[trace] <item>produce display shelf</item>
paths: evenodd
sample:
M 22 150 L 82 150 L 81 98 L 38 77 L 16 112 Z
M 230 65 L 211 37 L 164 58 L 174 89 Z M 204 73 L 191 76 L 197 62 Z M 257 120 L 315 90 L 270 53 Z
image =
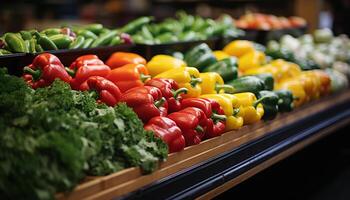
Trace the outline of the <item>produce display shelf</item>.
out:
M 183 151 L 169 155 L 168 161 L 160 163 L 158 170 L 148 175 L 143 175 L 139 168 L 131 168 L 103 177 L 90 177 L 68 194 L 57 194 L 56 199 L 68 199 L 176 199 L 211 198 L 232 187 L 304 147 L 333 132 L 338 128 L 350 123 L 350 91 L 348 90 L 309 103 L 289 113 L 280 114 L 273 120 L 243 127 L 239 130 L 227 132 L 219 137 L 213 138 L 194 146 L 188 147 Z

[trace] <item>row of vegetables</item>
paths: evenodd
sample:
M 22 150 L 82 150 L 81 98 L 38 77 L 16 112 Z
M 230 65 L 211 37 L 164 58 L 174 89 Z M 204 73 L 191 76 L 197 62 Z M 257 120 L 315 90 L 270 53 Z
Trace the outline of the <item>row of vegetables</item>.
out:
M 63 49 L 80 49 L 110 46 L 115 46 L 121 44 L 128 44 L 132 43 L 143 44 L 159 44 L 183 41 L 189 41 L 204 40 L 217 37 L 237 37 L 244 33 L 240 30 L 235 28 L 232 18 L 228 15 L 222 15 L 219 19 L 215 20 L 208 18 L 203 18 L 199 16 L 193 16 L 181 11 L 176 14 L 177 18 L 168 18 L 161 22 L 155 23 L 153 17 L 140 17 L 119 28 L 112 29 L 105 27 L 101 24 L 75 25 L 67 25 L 60 28 L 50 28 L 39 31 L 35 29 L 29 30 L 25 30 L 15 33 L 6 33 L 0 37 L 0 56 L 15 53 L 39 53 L 45 51 Z
M 79 57 L 66 68 L 54 54 L 46 53 L 37 55 L 31 65 L 24 67 L 22 78 L 8 75 L 4 70 L 0 70 L 0 127 L 3 131 L 0 142 L 0 172 L 0 196 L 5 198 L 26 199 L 52 199 L 57 192 L 69 191 L 83 178 L 88 175 L 97 176 L 106 175 L 133 166 L 140 166 L 145 173 L 149 173 L 156 169 L 159 162 L 165 160 L 168 153 L 182 151 L 185 147 L 197 144 L 206 139 L 217 137 L 226 132 L 233 134 L 243 126 L 274 118 L 280 112 L 288 112 L 314 99 L 347 88 L 347 78 L 341 81 L 334 75 L 334 70 L 323 70 L 319 69 L 304 71 L 297 64 L 280 59 L 274 60 L 264 53 L 264 47 L 249 41 L 237 40 L 231 42 L 221 50 L 213 51 L 204 43 L 194 47 L 183 54 L 177 51 L 172 55 L 157 55 L 147 62 L 141 55 L 125 52 L 115 52 L 104 62 L 95 55 L 86 55 Z M 335 82 L 339 87 L 334 87 Z

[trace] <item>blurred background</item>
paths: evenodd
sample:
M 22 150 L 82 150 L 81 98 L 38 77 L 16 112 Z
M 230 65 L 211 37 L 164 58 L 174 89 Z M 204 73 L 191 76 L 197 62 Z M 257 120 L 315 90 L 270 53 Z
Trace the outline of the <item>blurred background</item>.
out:
M 350 0 L 264 0 L 217 0 L 213 1 L 207 0 L 2 0 L 0 10 L 0 33 L 34 28 L 39 29 L 58 26 L 66 24 L 81 24 L 95 22 L 101 23 L 109 27 L 117 27 L 125 24 L 132 19 L 144 15 L 153 15 L 158 20 L 173 16 L 177 10 L 184 10 L 192 14 L 198 14 L 204 17 L 209 17 L 216 18 L 222 13 L 227 13 L 236 18 L 244 14 L 249 11 L 266 13 L 281 16 L 300 16 L 306 19 L 309 25 L 309 32 L 319 27 L 323 28 L 326 27 L 333 29 L 336 34 L 345 33 L 349 35 L 350 31 L 350 27 L 346 22 L 350 17 Z

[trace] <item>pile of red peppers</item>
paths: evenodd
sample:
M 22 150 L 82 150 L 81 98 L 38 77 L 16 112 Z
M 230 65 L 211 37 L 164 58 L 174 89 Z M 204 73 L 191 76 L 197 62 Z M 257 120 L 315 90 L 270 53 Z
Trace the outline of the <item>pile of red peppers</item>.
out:
M 179 88 L 177 82 L 171 79 L 155 78 L 151 79 L 145 66 L 146 60 L 142 57 L 134 53 L 116 52 L 107 60 L 106 64 L 95 55 L 86 55 L 78 57 L 68 68 L 64 66 L 58 58 L 54 55 L 47 53 L 40 54 L 34 59 L 32 64 L 24 68 L 24 73 L 23 78 L 33 89 L 49 86 L 55 79 L 59 79 L 70 84 L 73 90 L 88 91 L 96 97 L 97 102 L 106 104 L 110 106 L 114 106 L 119 102 L 124 102 L 135 111 L 144 124 L 144 129 L 152 131 L 168 145 L 169 153 L 181 151 L 187 146 L 198 144 L 203 140 L 221 135 L 225 129 L 225 122 L 226 118 L 223 110 L 216 101 L 202 98 L 191 98 L 183 99 L 183 94 L 187 93 L 187 88 Z

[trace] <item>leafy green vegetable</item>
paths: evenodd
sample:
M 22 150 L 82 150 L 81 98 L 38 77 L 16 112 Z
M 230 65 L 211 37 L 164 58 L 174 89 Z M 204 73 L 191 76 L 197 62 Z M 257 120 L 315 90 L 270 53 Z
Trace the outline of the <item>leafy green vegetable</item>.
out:
M 101 104 L 96 104 L 96 100 L 87 92 L 80 92 L 71 90 L 70 86 L 62 81 L 56 80 L 51 86 L 34 90 L 30 89 L 21 78 L 8 75 L 4 70 L 0 69 L 0 127 L 2 131 L 0 135 L 0 199 L 53 199 L 55 193 L 69 191 L 83 178 L 87 175 L 105 175 L 132 166 L 140 166 L 146 174 L 156 169 L 159 160 L 165 159 L 167 155 L 167 147 L 159 138 L 155 138 L 152 132 L 144 131 L 142 123 L 134 112 L 124 104 L 119 104 L 114 108 Z

